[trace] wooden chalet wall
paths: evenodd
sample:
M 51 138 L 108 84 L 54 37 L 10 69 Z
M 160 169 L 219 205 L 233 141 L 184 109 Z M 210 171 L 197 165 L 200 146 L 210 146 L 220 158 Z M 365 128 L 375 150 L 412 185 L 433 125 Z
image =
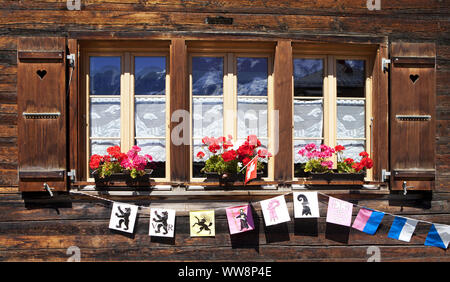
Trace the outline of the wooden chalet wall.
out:
M 243 260 L 260 261 L 367 261 L 372 254 L 367 248 L 374 245 L 380 249 L 381 261 L 450 261 L 449 251 L 423 245 L 429 229 L 429 224 L 419 223 L 411 242 L 407 243 L 386 238 L 393 218 L 386 215 L 377 233 L 373 236 L 351 229 L 349 234 L 332 232 L 325 223 L 326 201 L 321 202 L 319 221 L 292 221 L 288 224 L 270 228 L 264 226 L 259 204 L 255 203 L 257 230 L 246 235 L 230 238 L 224 211 L 216 213 L 216 236 L 212 238 L 190 238 L 187 211 L 207 207 L 217 208 L 248 201 L 257 201 L 271 196 L 256 191 L 250 198 L 246 193 L 228 199 L 226 190 L 206 198 L 194 191 L 187 197 L 175 190 L 169 199 L 165 194 L 154 193 L 151 197 L 131 196 L 124 197 L 114 196 L 112 200 L 132 202 L 142 205 L 152 204 L 184 210 L 178 214 L 174 241 L 159 240 L 148 236 L 148 215 L 141 214 L 138 219 L 135 234 L 129 237 L 108 230 L 110 207 L 107 203 L 84 196 L 62 194 L 54 201 L 43 195 L 32 196 L 18 192 L 18 178 L 17 41 L 20 36 L 58 36 L 111 39 L 124 38 L 180 38 L 201 36 L 205 38 L 217 36 L 250 39 L 254 36 L 281 39 L 328 41 L 338 42 L 341 36 L 348 42 L 364 43 L 376 38 L 387 37 L 389 41 L 432 42 L 436 43 L 436 182 L 433 192 L 409 192 L 405 198 L 401 192 L 379 191 L 351 193 L 330 188 L 326 192 L 336 197 L 379 210 L 437 223 L 450 224 L 450 28 L 450 6 L 446 0 L 381 0 L 381 10 L 368 11 L 365 0 L 276 1 L 272 0 L 185 1 L 179 0 L 149 1 L 82 0 L 81 11 L 69 11 L 64 0 L 2 0 L 0 4 L 0 257 L 0 261 L 66 261 L 71 255 L 66 252 L 70 246 L 77 246 L 81 252 L 81 261 L 104 261 L 153 260 L 174 261 L 211 260 L 230 261 Z M 233 25 L 207 25 L 204 20 L 208 16 L 233 18 Z M 275 196 L 288 190 L 271 191 Z M 288 204 L 292 215 L 292 200 Z

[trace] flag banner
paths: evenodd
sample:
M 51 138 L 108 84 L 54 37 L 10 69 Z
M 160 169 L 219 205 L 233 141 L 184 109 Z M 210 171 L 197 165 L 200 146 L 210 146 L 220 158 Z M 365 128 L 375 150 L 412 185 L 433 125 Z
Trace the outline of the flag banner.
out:
M 377 230 L 379 225 L 384 217 L 384 213 L 382 212 L 377 211 L 365 208 L 361 208 L 358 213 L 358 214 L 353 223 L 352 227 L 356 229 L 371 235 L 375 234 Z
M 294 218 L 316 218 L 320 217 L 319 212 L 318 196 L 317 192 L 293 192 L 294 214 Z
M 434 246 L 439 247 L 445 249 L 447 249 L 448 245 L 450 241 L 450 226 L 441 224 L 432 224 L 432 225 L 426 239 L 425 244 L 425 245 L 430 246 Z
M 249 180 L 256 178 L 257 174 L 257 162 L 258 158 L 256 157 L 254 157 L 247 165 L 246 169 L 245 180 L 244 185 L 246 185 Z
M 112 208 L 110 220 L 109 228 L 112 229 L 129 233 L 133 233 L 138 210 L 138 206 L 122 203 L 114 202 Z
M 428 246 L 432 246 L 447 249 L 450 242 L 450 225 L 441 224 L 408 218 L 378 211 L 354 204 L 360 208 L 352 227 L 368 234 L 375 234 L 385 214 L 392 215 L 394 219 L 388 234 L 389 238 L 410 242 L 417 225 L 421 221 L 431 225 L 424 244 Z M 319 192 L 306 192 L 298 191 L 293 193 L 294 218 L 319 217 L 318 194 L 328 197 L 328 206 L 326 222 L 349 227 L 351 226 L 353 204 Z M 133 234 L 139 210 L 147 207 L 117 202 L 81 191 L 70 191 L 70 193 L 86 195 L 98 199 L 112 203 L 112 207 L 109 228 L 115 230 Z M 175 237 L 175 210 L 160 208 L 151 208 L 150 213 L 150 221 L 149 236 Z M 251 203 L 227 208 L 226 211 L 230 234 L 235 234 L 255 229 L 255 222 L 252 214 Z M 285 199 L 285 194 L 267 200 L 259 201 L 266 226 L 287 222 L 291 220 Z M 191 237 L 215 236 L 215 209 L 208 210 L 190 211 L 190 233 Z
M 202 210 L 198 211 L 190 211 L 190 233 L 191 237 L 206 236 L 215 236 L 215 217 L 214 210 Z
M 399 217 L 395 217 L 388 234 L 388 238 L 390 238 L 407 242 L 409 242 L 413 234 L 415 229 L 418 222 L 419 221 L 407 218 Z
M 252 230 L 254 229 L 254 224 L 251 207 L 250 205 L 241 205 L 243 206 L 238 206 L 226 208 L 226 212 L 230 233 L 230 234 L 234 234 Z
M 263 215 L 266 226 L 269 226 L 285 222 L 290 221 L 289 212 L 283 195 L 268 199 L 260 202 Z
M 340 225 L 349 226 L 351 225 L 352 213 L 353 204 L 339 199 L 334 198 L 330 196 L 329 198 L 327 214 L 326 222 L 327 222 Z
M 175 223 L 175 210 L 158 208 L 151 208 L 150 211 L 150 215 L 149 234 L 150 236 L 165 237 L 174 237 Z

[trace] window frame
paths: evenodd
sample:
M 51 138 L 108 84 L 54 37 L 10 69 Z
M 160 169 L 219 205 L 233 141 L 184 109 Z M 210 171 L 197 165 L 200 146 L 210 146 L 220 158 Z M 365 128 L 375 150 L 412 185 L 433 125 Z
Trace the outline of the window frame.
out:
M 365 68 L 365 97 L 360 99 L 365 101 L 365 150 L 373 157 L 373 144 L 374 138 L 373 134 L 372 121 L 374 117 L 372 101 L 374 95 L 372 86 L 373 82 L 373 74 L 370 70 L 373 65 L 375 55 L 365 54 L 367 51 L 363 50 L 359 52 L 344 52 L 331 49 L 332 51 L 318 47 L 314 50 L 310 49 L 305 50 L 293 49 L 292 62 L 296 59 L 323 59 L 324 68 L 323 81 L 323 129 L 324 131 L 322 141 L 327 145 L 334 148 L 337 144 L 337 140 L 341 140 L 337 135 L 337 102 L 339 98 L 337 96 L 337 77 L 336 64 L 337 60 L 363 60 Z M 294 101 L 296 98 L 294 95 L 294 71 L 292 74 L 292 130 L 293 134 L 292 143 L 294 149 L 295 140 L 309 140 L 294 137 Z M 292 177 L 293 181 L 298 181 L 305 180 L 301 177 L 295 177 L 295 150 L 293 150 Z M 369 182 L 374 180 L 373 170 L 368 170 L 365 178 L 365 182 Z M 337 159 L 335 155 L 332 158 L 333 164 L 333 168 L 336 168 Z M 318 138 L 308 138 L 312 140 L 318 140 Z M 356 53 L 362 54 L 352 55 Z
M 277 43 L 284 40 L 269 40 L 265 39 L 260 41 L 240 40 L 223 40 L 213 41 L 207 38 L 200 39 L 162 38 L 160 39 L 136 40 L 82 40 L 72 39 L 78 46 L 79 74 L 75 73 L 79 83 L 70 87 L 77 90 L 78 128 L 77 144 L 70 147 L 76 149 L 75 158 L 76 162 L 75 167 L 77 175 L 73 186 L 93 185 L 93 178 L 88 179 L 86 174 L 88 162 L 86 158 L 87 153 L 86 134 L 86 118 L 88 113 L 85 108 L 87 102 L 85 70 L 87 57 L 85 53 L 94 52 L 162 52 L 167 54 L 166 78 L 174 78 L 171 82 L 166 79 L 166 107 L 171 107 L 170 102 L 175 106 L 178 100 L 182 98 L 189 109 L 192 99 L 188 97 L 182 97 L 178 94 L 182 91 L 190 96 L 189 76 L 190 61 L 187 57 L 192 53 L 251 53 L 250 57 L 256 53 L 266 53 L 272 56 L 271 73 L 274 77 L 273 67 L 277 53 Z M 291 43 L 291 58 L 322 55 L 329 56 L 343 56 L 347 58 L 354 56 L 367 58 L 366 65 L 366 73 L 371 77 L 371 83 L 366 83 L 366 88 L 371 87 L 372 108 L 366 107 L 375 118 L 375 132 L 372 127 L 370 144 L 371 148 L 370 154 L 374 157 L 375 164 L 374 169 L 367 172 L 375 174 L 374 181 L 365 180 L 365 184 L 385 185 L 378 180 L 382 168 L 389 167 L 385 155 L 387 154 L 380 149 L 380 143 L 383 143 L 387 136 L 385 130 L 386 119 L 384 115 L 388 108 L 386 83 L 388 75 L 379 70 L 381 65 L 381 58 L 387 54 L 385 43 L 373 42 L 365 43 L 308 42 L 304 40 L 285 40 Z M 174 146 L 170 143 L 166 150 L 170 161 L 170 155 L 174 158 L 173 152 L 186 154 L 189 162 L 185 172 L 175 168 L 175 163 L 166 164 L 166 179 L 155 179 L 155 185 L 171 185 L 170 191 L 178 186 L 186 186 L 186 192 L 190 190 L 189 187 L 197 187 L 190 176 L 192 165 L 191 146 Z M 292 176 L 284 180 L 272 180 L 263 185 L 318 184 L 322 183 L 296 178 L 294 174 L 294 167 L 292 162 Z M 171 72 L 176 72 L 174 66 L 182 61 L 185 66 L 185 72 L 186 87 L 175 87 L 182 77 Z M 173 129 L 173 122 L 168 121 L 166 134 Z M 175 43 L 176 50 L 184 55 L 174 56 L 173 47 Z M 277 170 L 274 164 L 274 157 L 269 172 L 273 172 Z M 337 181 L 329 183 L 329 185 L 344 184 Z M 170 115 L 172 111 L 166 108 L 166 113 Z M 173 91 L 168 92 L 169 86 L 173 86 Z M 162 191 L 167 188 L 156 188 Z M 366 133 L 369 128 L 366 123 Z M 178 150 L 174 150 L 179 147 L 185 147 Z M 377 155 L 372 154 L 374 149 Z M 76 136 L 72 132 L 70 136 Z M 293 121 L 291 117 L 292 125 L 293 131 Z M 71 159 L 73 154 L 69 153 Z M 268 123 L 272 119 L 268 118 Z M 181 44 L 177 45 L 178 40 Z M 185 100 L 189 99 L 189 103 Z
M 134 92 L 134 58 L 139 56 L 156 57 L 165 57 L 166 67 L 165 95 L 138 95 L 138 97 L 143 96 L 165 98 L 165 147 L 165 154 L 166 158 L 165 165 L 165 177 L 159 178 L 152 178 L 157 182 L 165 182 L 170 181 L 170 102 L 170 60 L 169 51 L 164 48 L 129 48 L 125 47 L 113 48 L 94 48 L 83 48 L 82 55 L 83 68 L 81 77 L 85 80 L 81 81 L 82 87 L 82 92 L 85 114 L 84 144 L 85 152 L 82 167 L 84 167 L 83 174 L 87 182 L 93 182 L 94 180 L 90 175 L 89 167 L 90 149 L 90 97 L 90 57 L 98 57 L 119 56 L 121 60 L 120 94 L 115 97 L 120 99 L 120 120 L 121 122 L 119 139 L 122 152 L 127 152 L 134 144 L 136 138 L 135 135 L 135 100 L 136 96 Z M 106 98 L 112 95 L 100 95 Z
M 237 85 L 237 58 L 241 57 L 252 58 L 267 58 L 268 67 L 267 70 L 267 96 L 243 96 L 246 97 L 263 97 L 267 99 L 267 131 L 268 149 L 270 153 L 273 146 L 272 142 L 274 129 L 273 123 L 274 95 L 273 71 L 274 55 L 270 52 L 264 51 L 232 50 L 234 49 L 225 50 L 219 47 L 217 50 L 211 49 L 203 52 L 202 50 L 194 50 L 188 53 L 189 104 L 190 118 L 190 129 L 189 136 L 191 144 L 189 147 L 189 180 L 194 183 L 202 183 L 207 178 L 197 177 L 193 177 L 193 124 L 192 120 L 193 110 L 193 100 L 194 96 L 192 92 L 192 57 L 224 57 L 223 66 L 223 133 L 222 137 L 231 134 L 233 138 L 232 140 L 233 144 L 237 144 L 238 140 L 237 132 L 238 130 L 238 115 L 237 108 L 238 104 Z M 262 178 L 262 181 L 272 181 L 274 178 L 274 162 L 272 157 L 268 162 L 268 176 Z M 215 96 L 203 95 L 206 97 L 217 97 Z

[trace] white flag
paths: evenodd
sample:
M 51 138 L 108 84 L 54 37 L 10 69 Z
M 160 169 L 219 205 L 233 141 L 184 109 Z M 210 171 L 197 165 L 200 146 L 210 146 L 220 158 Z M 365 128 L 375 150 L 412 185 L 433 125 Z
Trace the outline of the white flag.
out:
M 316 218 L 320 217 L 319 214 L 318 196 L 317 192 L 293 192 L 294 214 L 294 218 Z
M 150 236 L 165 237 L 174 237 L 175 223 L 175 215 L 176 211 L 169 209 L 154 208 L 150 210 L 150 215 L 149 234 Z
M 110 221 L 109 228 L 112 229 L 121 231 L 129 233 L 133 233 L 138 210 L 138 206 L 122 203 L 113 202 L 113 204 Z
M 265 222 L 266 226 L 268 226 L 290 221 L 289 212 L 283 195 L 268 199 L 260 202 Z

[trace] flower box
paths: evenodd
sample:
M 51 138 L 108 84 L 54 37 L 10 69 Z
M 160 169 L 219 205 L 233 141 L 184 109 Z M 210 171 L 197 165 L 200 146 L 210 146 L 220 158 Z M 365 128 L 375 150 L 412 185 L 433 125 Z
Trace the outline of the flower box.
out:
M 326 180 L 330 182 L 330 181 L 335 180 L 347 180 L 360 181 L 364 181 L 365 173 L 343 173 L 331 172 L 321 173 L 311 172 L 309 177 L 313 180 Z
M 90 167 L 93 171 L 93 176 L 97 187 L 104 187 L 111 186 L 116 182 L 121 182 L 125 185 L 130 186 L 148 186 L 150 183 L 150 177 L 149 177 L 153 170 L 149 168 L 152 157 L 146 153 L 144 156 L 139 155 L 141 148 L 135 145 L 126 154 L 121 152 L 120 146 L 112 146 L 107 149 L 107 155 L 101 155 L 95 154 L 90 157 Z
M 221 175 L 220 175 L 216 172 L 205 172 L 206 178 L 205 182 L 219 182 L 220 184 L 238 182 L 244 182 L 245 180 L 245 175 L 241 173 L 225 173 Z M 258 170 L 256 180 L 260 180 L 262 178 L 263 172 Z
M 232 183 L 233 182 L 245 182 L 245 178 L 246 168 L 250 168 L 254 173 L 256 170 L 256 179 L 261 179 L 265 166 L 265 162 L 272 156 L 265 148 L 258 148 L 262 145 L 256 135 L 249 135 L 242 145 L 236 148 L 232 143 L 232 138 L 229 134 L 228 139 L 222 136 L 218 138 L 210 137 L 204 137 L 202 140 L 203 146 L 207 148 L 204 153 L 201 149 L 197 154 L 194 164 L 200 160 L 205 159 L 204 165 L 200 172 L 206 176 L 206 182 Z
M 132 178 L 129 172 L 125 171 L 120 173 L 113 173 L 110 175 L 103 178 L 100 177 L 98 172 L 94 170 L 93 175 L 96 187 L 107 187 L 111 186 L 116 183 L 123 183 L 128 186 L 149 186 L 150 182 L 150 176 L 153 170 L 151 169 L 145 169 L 145 174 L 136 176 L 136 178 Z

